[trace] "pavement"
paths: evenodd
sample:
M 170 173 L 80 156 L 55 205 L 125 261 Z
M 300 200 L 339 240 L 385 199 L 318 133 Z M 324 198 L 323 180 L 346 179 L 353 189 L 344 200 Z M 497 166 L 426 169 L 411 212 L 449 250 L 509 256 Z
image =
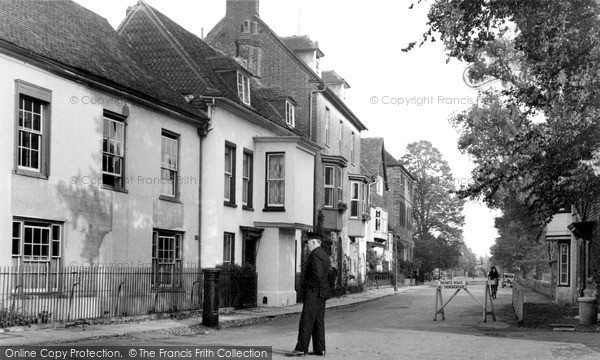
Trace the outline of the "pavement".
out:
M 58 323 L 13 327 L 6 329 L 0 329 L 0 346 L 43 345 L 78 342 L 92 339 L 124 336 L 135 333 L 144 332 L 157 332 L 184 333 L 194 327 L 194 333 L 199 333 L 198 328 L 202 326 L 202 312 L 190 312 L 187 318 L 176 319 L 170 318 L 135 317 L 115 319 L 115 322 L 103 323 L 86 322 L 78 323 Z M 260 307 L 248 309 L 228 311 L 219 315 L 219 327 L 223 328 L 248 325 L 302 313 L 302 303 L 284 307 Z M 327 309 L 347 307 L 399 294 L 413 287 L 400 287 L 397 292 L 391 287 L 383 287 L 378 289 L 374 288 L 361 293 L 349 294 L 336 298 L 329 299 L 326 304 Z M 209 327 L 204 330 L 209 331 Z M 422 285 L 428 287 L 431 285 Z

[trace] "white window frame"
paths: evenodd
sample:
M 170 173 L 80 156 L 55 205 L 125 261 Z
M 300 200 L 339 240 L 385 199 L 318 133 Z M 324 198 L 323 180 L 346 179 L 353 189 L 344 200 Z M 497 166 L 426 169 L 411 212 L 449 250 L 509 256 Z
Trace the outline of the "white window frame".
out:
M 324 207 L 329 208 L 333 208 L 335 204 L 335 193 L 334 189 L 335 183 L 335 167 L 327 165 L 328 166 L 324 166 L 324 179 L 323 177 L 324 184 Z M 329 176 L 329 183 L 328 180 L 328 174 Z
M 350 218 L 357 219 L 360 215 L 361 208 L 360 207 L 360 202 L 361 196 L 360 191 L 361 187 L 361 183 L 357 181 L 352 181 L 350 184 Z
M 237 148 L 235 144 L 226 141 L 225 145 L 224 158 L 224 202 L 228 204 L 235 204 L 236 196 L 236 188 L 235 184 L 236 180 L 236 158 Z M 230 150 L 230 155 L 228 160 L 227 154 Z
M 558 244 L 559 249 L 558 253 L 559 257 L 558 262 L 558 286 L 569 286 L 570 282 L 570 243 L 566 242 L 562 242 Z
M 125 150 L 126 141 L 125 126 L 125 122 L 121 120 L 110 117 L 105 115 L 103 118 L 103 140 L 102 155 L 103 153 L 102 165 L 103 185 L 116 188 L 124 188 Z M 113 178 L 112 185 L 104 178 Z M 112 171 L 109 170 L 109 162 L 112 162 Z M 116 164 L 119 163 L 118 170 Z M 106 132 L 108 129 L 108 135 Z
M 368 201 L 367 202 L 368 195 L 368 191 L 369 187 L 365 184 L 364 183 L 361 185 L 362 203 L 362 213 L 365 214 L 367 213 L 367 209 Z
M 381 232 L 383 233 L 387 233 L 388 220 L 388 216 L 387 211 L 384 210 L 380 208 L 376 208 L 378 209 L 375 209 L 375 231 Z
M 18 110 L 19 114 L 18 119 L 19 119 L 18 130 L 19 134 L 18 139 L 18 151 L 17 155 L 18 159 L 18 167 L 21 169 L 36 172 L 42 172 L 43 154 L 43 142 L 45 121 L 44 120 L 44 102 L 38 99 L 20 93 Z M 34 155 L 36 155 L 37 161 L 37 166 L 32 165 Z M 33 139 L 37 139 L 37 146 L 32 145 Z M 30 104 L 31 108 L 25 109 L 26 102 Z M 29 118 L 29 126 L 27 126 L 26 118 Z M 37 129 L 34 125 L 37 118 Z M 22 156 L 25 152 L 29 156 Z M 29 141 L 24 141 L 25 138 L 29 138 Z M 23 162 L 28 162 L 29 165 L 23 164 Z
M 285 101 L 286 113 L 286 124 L 291 127 L 295 127 L 295 106 L 288 100 Z
M 15 93 L 16 99 L 14 136 L 15 140 L 14 145 L 14 167 L 15 173 L 47 179 L 49 175 L 50 151 L 50 120 L 51 122 L 50 110 L 52 95 L 51 91 L 20 80 L 15 80 Z M 32 155 L 37 154 L 37 164 L 32 163 Z M 25 108 L 26 101 L 30 102 L 31 108 Z M 32 145 L 33 138 L 37 139 L 37 146 Z M 34 120 L 38 124 L 34 127 Z M 29 123 L 25 120 L 29 118 Z M 30 141 L 25 141 L 26 137 Z
M 376 190 L 378 195 L 383 196 L 383 187 L 384 189 L 383 183 L 383 179 L 381 176 L 377 176 L 376 186 Z
M 183 261 L 183 233 L 158 230 L 154 230 L 152 241 L 152 283 L 153 287 L 181 287 L 181 273 Z
M 243 184 L 242 191 L 242 205 L 246 207 L 252 207 L 253 205 L 252 193 L 253 179 L 253 154 L 251 151 L 244 149 L 243 154 L 243 161 L 242 180 Z
M 223 238 L 223 264 L 233 264 L 235 260 L 235 235 L 236 234 L 232 233 L 225 232 Z
M 344 201 L 343 200 L 343 170 L 341 167 L 337 167 L 336 176 L 337 197 L 337 203 Z
M 266 170 L 266 183 L 266 204 L 267 208 L 283 208 L 285 205 L 285 153 L 267 153 Z M 271 161 L 275 157 L 283 157 L 283 173 L 281 178 L 271 178 L 269 172 Z M 271 201 L 270 195 L 271 191 L 270 190 L 273 183 L 283 183 L 283 194 L 281 203 L 276 203 Z
M 237 74 L 237 84 L 238 96 L 243 103 L 247 105 L 251 105 L 250 90 L 250 81 L 249 77 L 242 73 L 238 71 Z
M 179 137 L 163 130 L 161 137 L 161 195 L 172 197 L 177 197 L 178 193 L 179 150 Z
M 50 291 L 54 290 L 58 287 L 57 278 L 53 272 L 58 271 L 61 266 L 61 260 L 63 232 L 63 223 L 45 220 L 21 219 L 13 219 L 12 226 L 12 257 L 14 261 L 20 269 L 18 273 L 22 276 L 21 282 L 25 291 L 29 292 Z M 32 235 L 30 239 L 25 238 L 28 232 Z M 43 240 L 42 233 L 46 233 L 46 241 Z M 34 232 L 38 232 L 40 236 L 36 239 Z

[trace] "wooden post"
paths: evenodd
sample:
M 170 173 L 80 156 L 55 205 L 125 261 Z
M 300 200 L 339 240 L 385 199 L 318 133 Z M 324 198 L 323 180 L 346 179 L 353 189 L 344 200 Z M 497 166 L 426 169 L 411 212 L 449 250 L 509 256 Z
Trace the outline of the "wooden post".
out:
M 442 293 L 441 288 L 438 287 L 436 290 L 436 306 L 434 318 L 434 321 L 437 321 L 437 314 L 440 313 L 442 317 L 442 320 L 445 320 L 444 305 L 442 297 Z

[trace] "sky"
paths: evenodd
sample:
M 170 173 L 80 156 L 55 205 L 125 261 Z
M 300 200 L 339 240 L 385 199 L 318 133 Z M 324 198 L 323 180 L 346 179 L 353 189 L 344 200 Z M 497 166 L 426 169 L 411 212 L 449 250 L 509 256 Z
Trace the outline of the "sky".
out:
M 457 150 L 457 133 L 447 120 L 454 114 L 466 109 L 477 100 L 477 92 L 463 81 L 464 64 L 452 59 L 448 62 L 441 42 L 428 43 L 409 52 L 400 51 L 409 43 L 420 40 L 426 28 L 427 1 L 416 4 L 412 10 L 407 9 L 412 1 L 382 0 L 365 1 L 333 0 L 260 0 L 260 16 L 279 36 L 306 35 L 318 43 L 325 56 L 320 62 L 323 70 L 336 70 L 351 86 L 346 102 L 369 130 L 362 133 L 362 137 L 384 137 L 385 149 L 398 159 L 403 156 L 409 143 L 426 139 L 440 150 L 450 166 L 457 185 L 468 183 L 473 165 L 467 156 Z M 208 33 L 225 14 L 225 0 L 146 0 L 146 2 L 197 36 Z M 465 205 L 464 241 L 476 255 L 488 255 L 490 247 L 498 235 L 493 225 L 493 218 L 499 214 L 490 210 L 483 204 L 471 201 Z M 106 18 L 115 29 L 125 17 L 126 9 L 138 2 L 134 0 L 75 0 L 80 4 Z

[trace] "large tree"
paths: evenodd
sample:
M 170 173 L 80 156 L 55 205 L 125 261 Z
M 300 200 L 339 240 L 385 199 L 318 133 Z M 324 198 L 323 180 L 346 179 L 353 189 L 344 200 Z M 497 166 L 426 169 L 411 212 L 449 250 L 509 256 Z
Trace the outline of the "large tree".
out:
M 553 212 L 564 206 L 575 204 L 580 215 L 585 221 L 591 213 L 590 208 L 600 195 L 600 187 L 597 173 L 599 160 L 600 128 L 600 3 L 595 0 L 555 0 L 549 1 L 513 0 L 435 0 L 430 2 L 429 29 L 424 35 L 422 43 L 438 38 L 443 41 L 448 56 L 470 64 L 469 79 L 474 83 L 495 79 L 503 81 L 499 92 L 484 94 L 482 103 L 453 120 L 460 131 L 462 150 L 475 157 L 476 167 L 473 172 L 474 183 L 463 190 L 462 195 L 474 198 L 481 197 L 493 206 L 504 208 L 501 195 L 515 190 L 519 202 L 532 214 L 534 223 L 541 226 L 548 222 Z M 600 253 L 600 231 L 596 231 L 591 251 Z M 596 281 L 600 286 L 600 273 L 596 267 Z
M 440 151 L 433 146 L 430 141 L 421 141 L 410 143 L 407 147 L 407 152 L 402 159 L 407 168 L 416 179 L 413 197 L 415 228 L 413 234 L 416 239 L 423 239 L 430 235 L 440 235 L 451 240 L 458 240 L 462 238 L 462 227 L 464 223 L 462 212 L 464 201 L 454 194 L 455 189 L 453 177 L 448 163 L 444 160 Z
M 414 216 L 415 224 L 413 235 L 415 243 L 415 252 L 414 257 L 421 266 L 421 272 L 429 272 L 435 268 L 447 268 L 457 265 L 462 243 L 462 227 L 464 223 L 462 212 L 464 201 L 456 196 L 453 177 L 447 162 L 443 158 L 441 153 L 428 141 L 411 142 L 407 147 L 407 152 L 402 159 L 407 168 L 416 179 L 413 195 Z

